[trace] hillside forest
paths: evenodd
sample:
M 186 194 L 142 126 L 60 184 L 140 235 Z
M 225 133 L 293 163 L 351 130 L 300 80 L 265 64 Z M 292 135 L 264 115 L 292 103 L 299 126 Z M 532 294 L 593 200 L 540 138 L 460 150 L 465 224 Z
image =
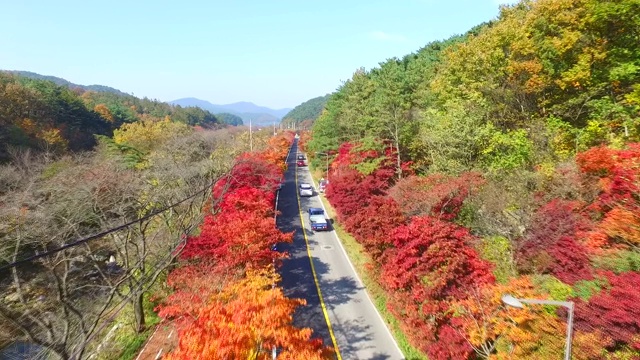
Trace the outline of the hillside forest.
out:
M 567 309 L 534 305 L 519 309 L 503 305 L 501 297 L 508 294 L 517 298 L 571 301 L 575 304 L 573 359 L 640 359 L 640 97 L 640 3 L 636 0 L 526 0 L 501 8 L 500 16 L 461 35 L 432 43 L 405 57 L 388 59 L 371 70 L 360 69 L 329 98 L 322 113 L 301 140 L 319 174 L 325 171 L 325 155 L 330 160 L 326 197 L 337 211 L 338 223 L 362 245 L 369 257 L 368 272 L 386 292 L 386 305 L 413 348 L 415 358 L 442 359 L 557 359 L 563 357 L 567 320 Z
M 107 91 L 94 91 L 74 86 L 58 85 L 51 81 L 43 79 L 25 77 L 7 72 L 0 72 L 0 162 L 6 162 L 10 159 L 9 150 L 19 148 L 31 148 L 38 151 L 60 154 L 92 149 L 96 144 L 95 135 L 111 136 L 114 130 L 125 124 L 137 122 L 155 122 L 161 119 L 193 126 L 216 127 L 221 123 L 214 115 L 204 110 L 193 107 L 185 108 L 146 98 L 142 99 L 119 92 L 114 92 L 112 88 L 95 86 L 88 88 L 107 89 Z

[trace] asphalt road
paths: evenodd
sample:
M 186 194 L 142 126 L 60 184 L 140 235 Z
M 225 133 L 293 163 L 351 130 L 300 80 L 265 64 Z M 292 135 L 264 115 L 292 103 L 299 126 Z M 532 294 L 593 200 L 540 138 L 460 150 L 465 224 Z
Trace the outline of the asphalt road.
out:
M 350 263 L 334 231 L 320 232 L 312 232 L 306 212 L 309 207 L 323 207 L 317 194 L 311 197 L 298 198 L 297 183 L 304 182 L 313 183 L 307 167 L 296 167 L 297 141 L 293 144 L 288 161 L 288 169 L 285 175 L 285 182 L 278 197 L 278 209 L 282 214 L 275 219 L 278 226 L 284 232 L 294 232 L 294 240 L 292 244 L 280 244 L 277 250 L 289 252 L 290 258 L 284 261 L 280 270 L 282 277 L 282 286 L 287 296 L 306 299 L 307 305 L 299 308 L 294 315 L 294 322 L 296 326 L 313 328 L 315 337 L 321 337 L 326 344 L 337 347 L 340 359 L 367 359 L 376 360 L 404 358 Z M 313 272 L 310 257 L 313 264 Z

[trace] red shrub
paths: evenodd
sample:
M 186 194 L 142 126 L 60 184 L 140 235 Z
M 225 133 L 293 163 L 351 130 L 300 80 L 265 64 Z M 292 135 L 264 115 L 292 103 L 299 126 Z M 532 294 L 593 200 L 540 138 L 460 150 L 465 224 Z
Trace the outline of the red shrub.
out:
M 274 225 L 273 219 L 254 212 L 238 211 L 227 211 L 214 216 L 210 215 L 206 216 L 199 235 L 195 237 L 190 237 L 181 256 L 186 259 L 211 259 L 216 261 L 216 266 L 220 268 L 231 269 L 241 266 L 247 267 L 264 266 L 281 257 L 283 254 L 271 250 L 271 246 L 280 242 L 290 242 L 293 234 L 283 234 Z
M 231 171 L 229 176 L 220 180 L 215 184 L 213 192 L 215 198 L 219 198 L 225 190 L 228 191 L 243 187 L 253 187 L 268 192 L 274 192 L 281 180 L 283 173 L 282 169 L 276 165 L 265 160 L 260 154 L 254 153 L 255 154 L 248 153 L 238 157 L 237 162 Z
M 600 178 L 601 189 L 601 193 L 597 202 L 597 208 L 602 210 L 607 211 L 621 204 L 637 208 L 640 197 L 640 143 L 629 144 L 625 150 L 616 150 L 605 147 L 592 148 L 584 152 L 577 155 L 576 160 L 583 172 L 587 174 Z
M 550 272 L 562 281 L 569 284 L 573 284 L 580 280 L 592 278 L 591 269 L 585 247 L 576 241 L 574 237 L 564 236 L 559 239 L 557 243 L 553 245 L 549 251 L 549 254 L 554 260 L 550 267 Z
M 213 295 L 220 291 L 221 288 L 225 286 L 227 281 L 233 279 L 233 276 L 224 277 L 212 262 L 200 262 L 196 264 L 188 264 L 177 268 L 170 272 L 167 278 L 167 285 L 171 287 L 174 292 L 167 297 L 163 302 L 154 309 L 160 317 L 173 320 L 176 325 L 180 328 L 188 327 L 197 316 L 201 309 L 207 305 Z
M 356 212 L 361 208 L 368 205 L 368 196 L 360 186 L 364 175 L 353 169 L 345 169 L 332 177 L 325 191 L 325 195 L 337 212 L 340 220 L 348 217 Z
M 581 203 L 554 199 L 539 209 L 533 219 L 530 230 L 519 243 L 516 259 L 521 270 L 528 272 L 551 273 L 573 284 L 576 280 L 590 278 L 590 273 L 586 248 L 576 240 L 576 234 L 586 233 L 591 227 L 588 219 L 579 213 Z
M 636 350 L 640 350 L 640 286 L 640 273 L 634 272 L 629 272 L 616 275 L 610 272 L 605 275 L 611 287 L 603 290 L 599 294 L 592 296 L 588 303 L 576 298 L 575 320 L 577 328 L 588 332 L 598 328 L 606 335 L 612 338 L 615 343 L 609 350 L 613 351 L 627 345 Z
M 392 241 L 389 235 L 392 230 L 399 226 L 404 224 L 406 220 L 404 216 L 401 212 L 397 204 L 393 199 L 383 196 L 373 196 L 370 200 L 368 205 L 360 209 L 349 217 L 345 218 L 343 224 L 348 231 L 352 233 L 358 242 L 364 245 L 369 254 L 376 260 L 381 256 L 384 251 L 392 245 Z
M 428 352 L 429 359 L 458 359 L 460 360 L 473 359 L 475 355 L 473 349 L 462 335 L 452 327 L 448 325 L 443 325 L 438 331 L 437 338 L 437 342 L 429 345 Z
M 485 181 L 479 173 L 465 173 L 457 177 L 450 177 L 440 174 L 436 174 L 424 177 L 418 176 L 409 176 L 398 181 L 389 191 L 389 195 L 395 199 L 399 204 L 404 214 L 408 216 L 417 215 L 430 215 L 445 220 L 452 220 L 457 216 L 466 198 L 477 190 Z
M 586 151 L 576 155 L 576 161 L 583 172 L 590 174 L 604 176 L 611 172 L 615 166 L 615 151 L 605 146 L 593 147 Z
M 273 192 L 267 192 L 254 188 L 244 186 L 246 187 L 240 187 L 226 193 L 222 201 L 219 206 L 222 212 L 242 211 L 253 212 L 260 214 L 265 217 L 271 217 L 273 216 L 275 196 Z
M 592 148 L 576 157 L 583 172 L 598 179 L 600 190 L 598 197 L 589 207 L 593 218 L 601 220 L 593 233 L 589 235 L 589 244 L 593 251 L 597 252 L 609 246 L 624 246 L 640 244 L 640 233 L 637 229 L 640 219 L 636 214 L 640 213 L 640 143 L 630 144 L 623 150 L 617 150 L 604 147 Z
M 402 326 L 413 344 L 425 352 L 433 350 L 434 354 L 444 351 L 438 343 L 441 329 L 445 335 L 450 333 L 440 328 L 449 322 L 448 310 L 452 298 L 464 298 L 471 287 L 484 283 L 494 283 L 494 278 L 489 264 L 481 259 L 473 248 L 467 245 L 472 238 L 468 230 L 453 224 L 427 216 L 413 218 L 408 225 L 400 226 L 390 234 L 396 247 L 388 250 L 383 259 L 381 282 L 391 293 L 393 300 L 388 303 L 390 309 L 402 322 Z M 448 359 L 445 355 L 436 358 Z
M 325 192 L 327 198 L 335 208 L 338 213 L 340 219 L 345 219 L 369 204 L 371 197 L 376 196 L 385 195 L 386 190 L 389 188 L 393 175 L 393 170 L 385 168 L 377 170 L 366 176 L 354 169 L 347 168 L 341 170 L 331 178 Z

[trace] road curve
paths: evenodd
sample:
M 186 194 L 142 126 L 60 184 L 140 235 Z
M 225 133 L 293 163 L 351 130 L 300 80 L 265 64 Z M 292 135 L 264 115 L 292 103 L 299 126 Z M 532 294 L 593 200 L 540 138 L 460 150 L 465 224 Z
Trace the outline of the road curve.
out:
M 297 184 L 301 182 L 313 183 L 307 167 L 296 167 L 297 141 L 293 145 L 287 161 L 288 169 L 285 175 L 285 182 L 278 196 L 278 209 L 281 213 L 277 218 L 276 225 L 284 232 L 294 232 L 294 243 L 279 245 L 279 251 L 288 251 L 291 257 L 284 261 L 280 270 L 282 277 L 282 286 L 287 296 L 306 299 L 307 305 L 298 309 L 294 315 L 294 325 L 313 328 L 315 336 L 322 338 L 326 344 L 338 347 L 338 359 L 387 360 L 405 359 L 402 354 L 363 286 L 348 258 L 334 231 L 314 233 L 311 229 L 306 212 L 309 207 L 323 207 L 318 195 L 302 198 L 298 197 Z

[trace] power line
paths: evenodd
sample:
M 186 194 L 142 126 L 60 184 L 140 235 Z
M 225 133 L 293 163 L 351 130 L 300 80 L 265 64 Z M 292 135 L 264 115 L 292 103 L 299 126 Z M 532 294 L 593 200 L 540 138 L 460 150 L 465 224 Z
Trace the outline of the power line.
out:
M 121 230 L 139 222 L 144 221 L 159 214 L 169 210 L 189 200 L 194 198 L 212 187 L 221 177 L 214 180 L 205 187 L 194 193 L 186 198 L 181 200 L 162 209 L 151 213 L 145 216 L 121 225 L 93 235 L 80 239 L 51 250 L 38 254 L 33 255 L 23 259 L 4 265 L 0 267 L 0 271 L 3 271 L 43 257 L 51 255 L 59 252 L 82 244 L 105 236 L 111 233 Z
M 88 343 L 107 326 L 113 322 L 117 316 L 133 298 L 137 293 L 144 292 L 150 289 L 153 283 L 147 284 L 143 282 L 139 282 L 136 288 L 130 291 L 130 293 L 119 302 L 112 307 L 110 315 L 98 326 L 91 331 L 91 333 L 79 346 L 70 356 L 71 359 L 75 359 L 77 355 L 85 351 Z M 169 252 L 167 256 L 163 258 L 164 261 L 159 261 L 151 273 L 167 265 L 163 262 L 169 260 L 171 260 L 174 256 L 176 250 L 181 247 L 185 246 L 187 240 L 182 240 Z

